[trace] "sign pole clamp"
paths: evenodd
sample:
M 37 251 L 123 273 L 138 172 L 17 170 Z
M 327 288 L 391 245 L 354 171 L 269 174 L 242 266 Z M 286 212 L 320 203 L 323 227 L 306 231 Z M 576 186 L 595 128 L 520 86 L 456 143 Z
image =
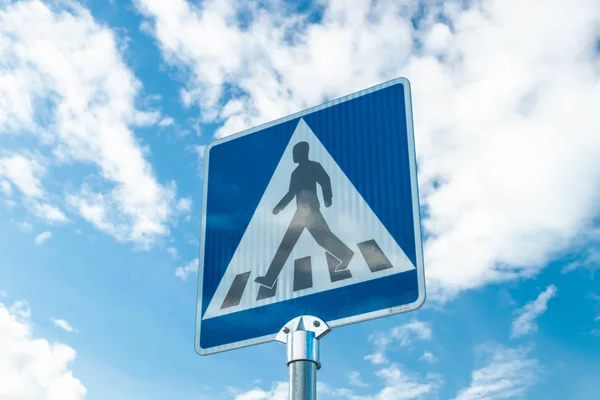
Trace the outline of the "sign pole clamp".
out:
M 300 316 L 292 320 L 285 324 L 276 336 L 276 340 L 287 345 L 287 363 L 289 370 L 289 395 L 290 400 L 316 400 L 316 371 L 321 368 L 319 348 L 319 340 L 330 332 L 331 328 L 322 320 L 316 317 L 310 316 Z

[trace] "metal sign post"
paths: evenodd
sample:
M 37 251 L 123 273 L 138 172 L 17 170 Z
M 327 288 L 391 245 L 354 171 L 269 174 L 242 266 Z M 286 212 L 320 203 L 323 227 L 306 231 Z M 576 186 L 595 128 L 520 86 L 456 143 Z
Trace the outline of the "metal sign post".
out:
M 331 331 L 328 325 L 321 319 L 311 316 L 300 316 L 288 322 L 280 331 L 276 336 L 276 340 L 287 345 L 287 363 L 289 370 L 289 396 L 290 400 L 314 400 L 317 398 L 316 391 L 316 372 L 321 366 L 319 354 L 319 340 Z

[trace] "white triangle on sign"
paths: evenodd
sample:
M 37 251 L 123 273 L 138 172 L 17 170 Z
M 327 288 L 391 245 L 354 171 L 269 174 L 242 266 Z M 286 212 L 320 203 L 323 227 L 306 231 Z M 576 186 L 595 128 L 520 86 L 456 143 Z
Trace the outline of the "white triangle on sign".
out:
M 329 290 L 411 270 L 415 267 L 303 119 L 301 118 L 292 136 L 236 250 L 203 317 L 207 319 Z M 355 253 L 347 267 L 352 277 L 332 282 L 328 266 L 325 249 L 320 246 L 305 228 L 279 274 L 273 296 L 257 300 L 261 286 L 254 281 L 257 277 L 265 275 L 296 211 L 296 199 L 292 200 L 283 211 L 274 216 L 273 209 L 290 189 L 290 177 L 298 165 L 293 160 L 293 149 L 296 144 L 303 141 L 309 143 L 309 160 L 320 163 L 330 178 L 333 195 L 331 207 L 323 205 L 322 189 L 317 185 L 321 213 L 333 234 Z M 393 267 L 372 272 L 357 244 L 374 240 Z M 309 257 L 312 276 L 312 287 L 294 291 L 294 260 Z M 237 296 L 232 306 L 222 307 L 235 280 Z

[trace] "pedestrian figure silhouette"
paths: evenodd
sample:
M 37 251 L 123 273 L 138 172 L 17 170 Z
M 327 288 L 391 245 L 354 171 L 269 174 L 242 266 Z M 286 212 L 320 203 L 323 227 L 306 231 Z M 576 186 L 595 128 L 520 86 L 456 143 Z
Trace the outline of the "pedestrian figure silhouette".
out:
M 298 142 L 293 149 L 293 161 L 298 164 L 291 176 L 289 190 L 273 210 L 273 214 L 278 214 L 296 197 L 297 209 L 265 276 L 256 277 L 255 282 L 270 289 L 274 286 L 279 275 L 290 254 L 297 242 L 304 228 L 308 230 L 317 243 L 341 262 L 335 268 L 336 272 L 346 269 L 355 253 L 333 234 L 326 222 L 320 210 L 320 205 L 317 193 L 317 183 L 321 186 L 325 206 L 330 207 L 332 203 L 332 192 L 330 178 L 319 162 L 308 160 L 309 144 L 305 142 Z

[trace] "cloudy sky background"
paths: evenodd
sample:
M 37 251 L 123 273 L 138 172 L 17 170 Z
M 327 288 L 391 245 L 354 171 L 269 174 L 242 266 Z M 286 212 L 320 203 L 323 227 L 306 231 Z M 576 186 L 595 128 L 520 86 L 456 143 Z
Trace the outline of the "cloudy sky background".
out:
M 1 399 L 196 399 L 277 400 L 285 398 L 285 352 L 281 345 L 271 344 L 203 358 L 194 353 L 193 342 L 203 149 L 210 141 L 401 75 L 412 82 L 416 142 L 423 216 L 428 303 L 418 312 L 339 329 L 323 340 L 322 398 L 362 400 L 418 399 L 596 398 L 600 392 L 595 371 L 600 370 L 600 290 L 595 279 L 600 263 L 600 130 L 597 117 L 600 104 L 600 3 L 594 0 L 464 1 L 414 1 L 320 0 L 315 2 L 186 0 L 82 1 L 0 1 L 0 377 Z

